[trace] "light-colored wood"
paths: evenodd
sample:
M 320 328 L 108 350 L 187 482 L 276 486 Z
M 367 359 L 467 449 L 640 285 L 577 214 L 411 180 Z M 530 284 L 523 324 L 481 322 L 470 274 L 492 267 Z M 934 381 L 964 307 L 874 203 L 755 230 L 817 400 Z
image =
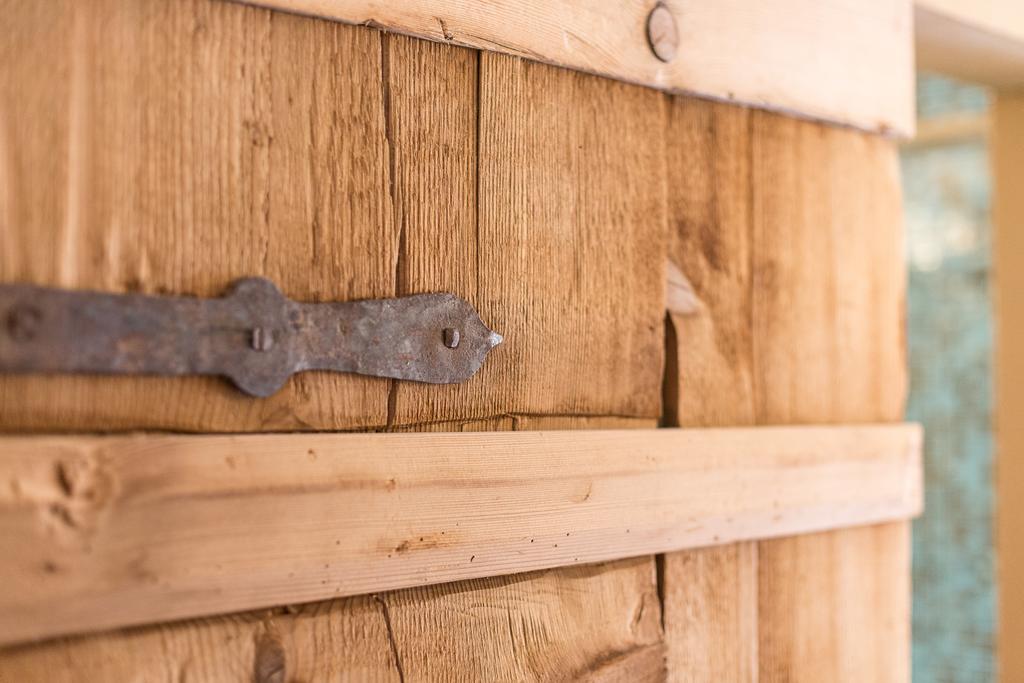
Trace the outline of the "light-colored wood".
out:
M 1024 41 L 1024 5 L 1014 0 L 915 0 L 915 6 L 943 13 L 963 23 L 975 25 L 996 33 L 1001 33 Z
M 914 18 L 915 24 L 915 56 L 918 68 L 957 77 L 967 81 L 1005 88 L 1024 87 L 1024 4 L 1014 0 L 915 0 Z
M 662 4 L 674 15 L 680 35 L 676 58 L 663 63 L 648 46 L 647 18 L 655 4 L 644 0 L 604 1 L 535 0 L 527 3 L 505 0 L 483 4 L 461 0 L 418 0 L 396 4 L 372 0 L 251 0 L 255 4 L 358 24 L 367 24 L 428 39 L 506 53 L 675 92 L 683 91 L 860 127 L 868 130 L 913 134 L 913 71 L 911 6 L 909 0 L 881 0 L 867 3 L 850 0 L 789 0 L 757 4 L 744 0 L 665 0 Z
M 658 418 L 663 359 L 664 271 L 650 265 L 665 262 L 665 186 L 663 180 L 663 96 L 658 92 L 486 51 L 478 56 L 479 129 L 453 133 L 479 139 L 476 221 L 464 229 L 439 230 L 435 212 L 402 203 L 407 215 L 403 253 L 408 291 L 429 291 L 462 286 L 487 322 L 507 339 L 470 383 L 448 386 L 401 383 L 393 394 L 393 424 L 503 415 L 589 415 Z M 409 101 L 391 111 L 410 121 L 419 118 L 421 108 L 442 108 L 431 89 L 410 85 L 391 98 Z M 445 182 L 427 177 L 407 201 L 415 202 Z M 463 245 L 465 256 L 447 257 L 452 245 Z M 423 137 L 435 141 L 446 140 L 445 134 L 429 130 Z M 458 167 L 440 148 L 436 152 L 440 161 Z M 388 37 L 391 41 L 422 42 L 404 37 Z M 448 46 L 429 45 L 430 50 L 452 50 Z M 419 93 L 424 102 L 415 101 L 409 92 Z
M 758 656 L 758 543 L 754 540 L 664 555 L 663 600 L 665 635 L 670 681 L 732 681 L 739 683 L 758 680 L 759 671 Z
M 563 568 L 535 574 L 492 578 L 397 592 L 383 598 L 388 606 L 397 651 L 407 680 L 468 680 L 491 681 L 564 680 L 642 682 L 663 680 L 665 665 L 653 558 L 647 557 L 601 565 Z
M 670 186 L 694 190 L 670 195 L 670 255 L 690 278 L 705 308 L 696 315 L 670 317 L 664 423 L 690 427 L 797 422 L 899 420 L 906 388 L 902 333 L 903 271 L 900 198 L 894 145 L 869 136 L 721 105 L 678 99 L 670 104 L 668 142 Z M 664 556 L 664 613 L 670 676 L 677 680 L 905 681 L 909 662 L 909 568 L 906 525 L 899 525 L 675 553 Z
M 266 611 L 126 629 L 95 635 L 56 639 L 42 644 L 8 648 L 0 652 L 0 678 L 18 680 L 92 681 L 99 680 L 193 681 L 314 680 L 339 678 L 352 681 L 422 679 L 518 681 L 522 680 L 663 681 L 665 664 L 653 558 L 647 557 L 600 565 L 564 567 L 541 572 L 452 583 Z M 650 429 L 652 421 L 570 417 L 520 417 L 503 426 L 507 429 L 628 427 Z M 470 431 L 500 426 L 493 420 L 458 423 L 457 428 Z
M 552 567 L 910 517 L 921 508 L 919 430 L 914 424 L 873 427 L 430 434 L 79 437 L 8 437 L 0 441 L 0 479 L 9 483 L 0 500 L 0 640 L 4 642 Z
M 537 415 L 658 417 L 662 359 L 663 273 L 649 264 L 664 263 L 663 96 L 660 92 L 508 57 L 215 0 L 97 2 L 7 0 L 3 17 L 11 39 L 0 42 L 0 118 L 4 129 L 0 162 L 0 279 L 79 288 L 216 295 L 235 277 L 265 274 L 296 300 L 350 299 L 446 289 L 466 297 L 507 340 L 468 384 L 416 386 L 334 373 L 301 373 L 269 400 L 252 400 L 216 378 L 0 377 L 0 430 L 112 431 L 138 429 L 233 432 L 399 428 L 418 424 Z
M 996 553 L 998 568 L 999 617 L 997 651 L 1000 680 L 1008 682 L 1024 679 L 1024 653 L 1019 646 L 1024 634 L 1024 548 L 1020 531 L 1024 518 L 1024 421 L 1024 360 L 1020 352 L 1024 345 L 1024 198 L 1021 191 L 1024 181 L 1024 95 L 1003 92 L 993 99 L 993 127 L 990 148 L 993 172 L 993 207 L 996 325 L 996 468 Z
M 649 557 L 609 564 L 556 569 L 532 574 L 484 579 L 371 596 L 362 596 L 282 609 L 139 628 L 5 649 L 0 657 L 0 676 L 3 680 L 66 683 L 140 680 L 171 683 L 190 681 L 349 681 L 462 680 L 513 681 L 533 680 L 656 681 L 665 677 L 655 578 Z
M 910 524 L 902 523 L 846 529 L 842 531 L 798 536 L 758 543 L 758 609 L 760 617 L 760 681 L 831 681 L 857 683 L 864 681 L 910 681 L 909 621 L 910 617 Z
M 990 116 L 986 113 L 982 112 L 939 116 L 934 118 L 919 120 L 915 137 L 902 143 L 903 149 L 912 149 L 942 145 L 955 144 L 975 140 L 985 140 L 989 134 L 990 128 Z
M 756 417 L 758 424 L 894 421 L 902 418 L 907 384 L 904 336 L 905 271 L 897 152 L 893 142 L 756 112 L 752 113 L 752 323 Z M 908 522 L 865 529 L 856 529 L 758 543 L 760 680 L 908 682 L 910 665 L 910 578 Z
M 750 272 L 750 110 L 674 97 L 669 105 L 667 158 L 670 187 L 688 189 L 670 194 L 670 258 L 688 273 L 702 308 L 684 316 L 673 310 L 668 319 L 665 423 L 673 426 L 700 427 L 752 424 L 754 416 L 750 299 L 752 276 Z M 670 678 L 675 681 L 756 681 L 758 671 L 757 544 L 751 541 L 668 554 L 663 557 L 663 613 Z
M 675 96 L 669 104 L 666 151 L 669 187 L 680 188 L 670 194 L 669 209 L 670 222 L 669 255 L 687 276 L 704 307 L 694 315 L 670 315 L 667 364 L 673 366 L 666 374 L 665 422 L 670 425 L 685 427 L 738 426 L 754 424 L 753 341 L 751 335 L 751 300 L 753 277 L 751 270 L 752 237 L 751 232 L 750 140 L 751 110 Z

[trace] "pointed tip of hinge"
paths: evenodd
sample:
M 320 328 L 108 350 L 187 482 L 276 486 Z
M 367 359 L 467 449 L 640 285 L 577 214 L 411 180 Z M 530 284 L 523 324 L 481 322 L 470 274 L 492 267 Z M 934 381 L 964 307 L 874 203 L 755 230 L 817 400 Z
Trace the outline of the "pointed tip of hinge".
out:
M 503 342 L 503 336 L 498 333 L 494 331 L 490 331 L 487 341 L 490 347 L 493 348 L 497 346 Z

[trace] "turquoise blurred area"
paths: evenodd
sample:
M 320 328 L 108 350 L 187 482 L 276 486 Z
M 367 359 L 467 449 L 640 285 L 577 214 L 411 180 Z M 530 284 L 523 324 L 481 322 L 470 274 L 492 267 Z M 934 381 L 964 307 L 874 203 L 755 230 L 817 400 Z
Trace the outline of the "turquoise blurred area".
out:
M 993 538 L 993 334 L 991 274 L 990 177 L 987 142 L 983 134 L 908 146 L 901 153 L 907 229 L 908 289 L 908 341 L 911 384 L 906 418 L 925 424 L 925 513 L 913 526 L 913 680 L 917 683 L 976 683 L 995 680 L 996 583 Z M 919 116 L 927 121 L 941 121 L 943 117 L 985 116 L 989 99 L 986 90 L 924 75 L 918 82 Z

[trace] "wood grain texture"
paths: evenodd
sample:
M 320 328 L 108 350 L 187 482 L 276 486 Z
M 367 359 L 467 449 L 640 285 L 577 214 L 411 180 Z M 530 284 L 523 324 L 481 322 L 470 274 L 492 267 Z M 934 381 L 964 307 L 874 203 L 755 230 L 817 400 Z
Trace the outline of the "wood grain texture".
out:
M 398 243 L 388 199 L 388 149 L 383 116 L 379 35 L 372 31 L 205 0 L 121 2 L 117 0 L 37 2 L 6 1 L 0 88 L 0 186 L 0 280 L 110 291 L 219 295 L 234 278 L 258 274 L 275 280 L 287 295 L 300 301 L 393 296 Z M 0 429 L 91 430 L 147 428 L 186 430 L 275 430 L 371 427 L 386 422 L 387 382 L 341 374 L 303 373 L 272 398 L 257 401 L 212 378 L 0 377 Z
M 902 215 L 896 154 L 892 142 L 755 112 L 752 129 L 753 336 L 754 341 L 756 415 L 758 423 L 895 421 L 902 417 L 906 391 L 904 327 L 905 272 L 902 248 Z M 910 572 L 908 523 L 761 542 L 759 543 L 759 661 L 762 680 L 815 681 L 909 681 Z
M 667 320 L 667 362 L 664 421 L 671 426 L 699 427 L 746 425 L 754 423 L 753 341 L 750 332 L 752 281 L 750 213 L 750 111 L 727 105 L 701 102 L 685 98 L 670 99 L 666 150 L 669 186 L 678 189 L 669 195 L 669 256 L 688 277 L 704 306 L 694 315 L 670 315 Z M 663 562 L 663 609 L 670 678 L 677 681 L 756 681 L 758 672 L 757 543 L 745 542 L 664 555 Z
M 397 5 L 376 0 L 248 0 L 255 4 L 358 24 L 367 24 L 438 41 L 505 53 L 676 92 L 685 92 L 823 119 L 875 131 L 895 130 L 909 136 L 913 130 L 913 72 L 911 4 L 908 0 L 883 0 L 867 4 L 848 0 L 788 0 L 765 4 L 734 0 L 667 0 L 661 3 L 674 15 L 678 30 L 678 56 L 668 63 L 660 61 L 649 47 L 645 23 L 654 3 L 636 0 L 608 3 L 601 0 L 495 1 L 483 5 L 465 0 L 415 0 Z
M 653 563 L 649 557 L 607 564 L 567 568 L 343 599 L 273 610 L 137 628 L 6 649 L 0 658 L 0 676 L 7 680 L 70 683 L 103 680 L 143 680 L 156 682 L 337 680 L 352 681 L 453 680 L 524 681 L 531 680 L 663 681 L 664 663 Z
M 257 612 L 126 629 L 0 650 L 0 676 L 21 680 L 87 681 L 99 680 L 196 681 L 263 681 L 336 679 L 357 681 L 448 680 L 525 680 L 662 681 L 666 671 L 653 557 L 560 569 L 452 583 Z M 616 418 L 529 418 L 507 428 L 654 427 L 649 421 L 626 425 Z M 494 427 L 494 421 L 461 422 L 462 431 Z
M 435 212 L 424 213 L 423 220 L 407 225 L 402 257 L 408 277 L 402 288 L 418 292 L 461 282 L 487 322 L 507 339 L 470 383 L 443 387 L 401 383 L 393 394 L 393 424 L 421 423 L 437 419 L 537 414 L 613 416 L 658 418 L 664 353 L 660 323 L 664 308 L 664 272 L 650 264 L 664 262 L 665 240 L 661 94 L 652 91 L 501 55 L 482 53 L 478 67 L 479 112 L 478 129 L 466 131 L 466 141 L 479 135 L 476 222 L 463 234 L 454 229 L 438 229 Z M 414 120 L 421 106 L 412 103 L 392 110 Z M 459 258 L 445 256 L 448 244 L 461 244 Z M 408 201 L 421 201 L 417 192 Z
M 425 386 L 326 373 L 302 373 L 271 399 L 252 400 L 215 378 L 0 377 L 0 429 L 251 431 L 383 428 L 518 415 L 584 415 L 658 418 L 663 350 L 659 322 L 663 308 L 663 263 L 665 186 L 662 180 L 662 96 L 657 92 L 516 59 L 211 0 L 35 4 L 11 0 L 7 17 L 20 31 L 0 69 L 0 108 L 4 140 L 0 198 L 0 280 L 92 288 L 215 295 L 237 276 L 268 275 L 296 300 L 343 299 L 448 290 L 468 298 L 508 341 L 465 386 Z M 575 361 L 590 358 L 586 371 Z
M 10 484 L 0 499 L 0 643 L 210 614 L 642 555 L 657 552 L 906 518 L 917 513 L 921 505 L 919 429 L 914 424 L 870 427 L 709 430 L 624 430 L 430 434 L 72 437 L 6 437 L 0 441 L 0 479 Z M 562 425 L 540 422 L 526 427 L 547 428 Z
M 1024 293 L 1024 199 L 1020 191 L 1024 176 L 1024 95 L 1001 91 L 994 100 L 991 149 L 993 176 L 993 209 L 996 323 L 996 438 L 997 460 L 996 496 L 996 542 L 998 569 L 999 616 L 997 650 L 1000 681 L 1013 681 L 1024 677 L 1024 654 L 1017 645 L 1024 636 L 1024 548 L 1019 531 L 1024 512 L 1021 493 L 1024 489 L 1024 426 L 1020 418 L 1024 405 L 1024 365 L 1019 350 L 1024 342 L 1024 311 L 1021 304 Z
M 757 681 L 759 673 L 758 653 L 759 637 L 758 595 L 760 590 L 758 572 L 758 544 L 755 540 L 663 555 L 663 610 L 669 679 L 675 681 Z
M 670 255 L 691 280 L 705 308 L 699 315 L 670 316 L 664 422 L 690 426 L 899 420 L 905 395 L 901 210 L 894 149 L 888 141 L 763 113 L 679 99 L 671 104 L 667 137 L 671 186 L 696 189 L 674 194 L 670 207 Z M 909 663 L 909 559 L 905 524 L 864 530 L 844 531 L 668 555 L 664 559 L 665 624 L 670 674 L 678 680 L 906 680 Z M 848 604 L 870 606 L 859 611 Z

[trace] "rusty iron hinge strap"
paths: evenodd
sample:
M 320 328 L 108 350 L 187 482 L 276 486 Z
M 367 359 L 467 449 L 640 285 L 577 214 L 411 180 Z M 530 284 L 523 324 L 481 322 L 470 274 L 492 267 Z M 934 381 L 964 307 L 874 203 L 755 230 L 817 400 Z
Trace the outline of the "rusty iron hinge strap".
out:
M 325 303 L 299 303 L 286 298 L 272 281 L 262 278 L 248 278 L 236 281 L 224 297 L 212 299 L 73 291 L 15 284 L 0 285 L 0 373 L 80 373 L 226 376 L 242 391 L 255 396 L 269 396 L 278 390 L 293 373 L 305 370 L 330 370 L 440 384 L 465 382 L 478 370 L 490 350 L 502 341 L 502 337 L 485 326 L 472 305 L 451 293 L 421 294 L 399 298 Z

